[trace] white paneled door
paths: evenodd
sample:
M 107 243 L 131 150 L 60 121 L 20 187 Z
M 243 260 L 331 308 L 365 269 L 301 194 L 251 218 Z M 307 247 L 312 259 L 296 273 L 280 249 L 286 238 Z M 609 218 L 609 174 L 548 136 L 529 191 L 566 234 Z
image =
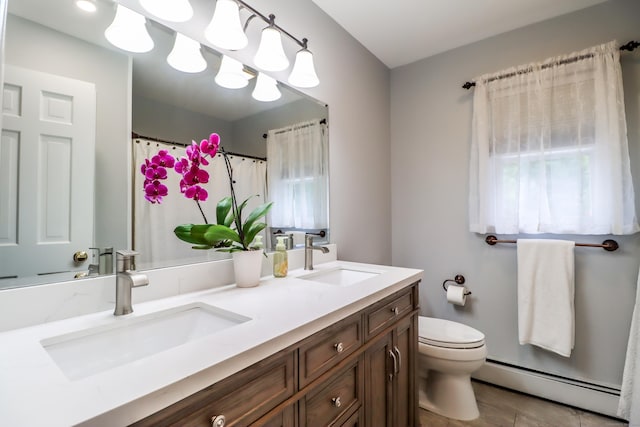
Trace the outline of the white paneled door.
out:
M 87 262 L 74 262 L 74 253 L 87 250 L 93 243 L 96 96 L 94 84 L 18 67 L 6 66 L 3 99 L 2 135 L 0 145 L 0 278 L 42 275 L 88 269 Z

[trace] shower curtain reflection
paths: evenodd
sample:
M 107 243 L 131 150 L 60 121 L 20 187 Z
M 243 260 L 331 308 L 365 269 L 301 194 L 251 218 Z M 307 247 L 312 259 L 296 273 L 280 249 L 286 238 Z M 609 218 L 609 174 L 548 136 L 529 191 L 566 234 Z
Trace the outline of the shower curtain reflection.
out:
M 178 240 L 173 231 L 177 225 L 190 223 L 197 224 L 204 223 L 202 216 L 193 200 L 185 198 L 180 192 L 180 175 L 170 170 L 164 183 L 168 188 L 169 193 L 160 204 L 151 204 L 144 197 L 144 177 L 140 172 L 140 168 L 146 158 L 150 158 L 161 150 L 168 150 L 172 156 L 178 158 L 185 155 L 185 147 L 138 138 L 134 138 L 133 145 L 134 177 L 133 181 L 134 209 L 134 220 L 133 243 L 134 249 L 140 253 L 136 259 L 137 269 L 144 269 L 212 260 L 226 259 L 230 257 L 227 253 L 218 252 L 211 250 L 195 250 L 187 243 Z M 246 208 L 247 213 L 265 202 L 266 186 L 266 161 L 231 154 L 229 157 L 233 170 L 235 195 L 240 201 L 253 195 Z M 230 195 L 229 179 L 222 155 L 217 154 L 206 168 L 210 175 L 209 182 L 203 185 L 209 194 L 208 199 L 200 204 L 210 224 L 215 222 L 215 208 L 218 201 L 224 197 Z

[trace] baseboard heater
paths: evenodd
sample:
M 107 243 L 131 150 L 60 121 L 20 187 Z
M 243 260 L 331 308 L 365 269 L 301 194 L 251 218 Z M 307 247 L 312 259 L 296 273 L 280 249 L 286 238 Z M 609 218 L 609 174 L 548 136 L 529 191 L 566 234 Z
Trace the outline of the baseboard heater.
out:
M 532 395 L 612 417 L 617 417 L 617 408 L 621 389 L 604 385 L 586 382 L 530 369 L 495 360 L 488 359 L 484 366 L 473 374 L 473 378 L 486 382 Z

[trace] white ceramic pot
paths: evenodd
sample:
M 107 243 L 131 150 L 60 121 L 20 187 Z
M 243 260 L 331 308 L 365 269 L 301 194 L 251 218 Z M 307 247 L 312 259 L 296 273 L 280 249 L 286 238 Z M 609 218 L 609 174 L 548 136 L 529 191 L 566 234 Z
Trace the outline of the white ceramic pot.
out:
M 262 268 L 263 250 L 253 250 L 251 251 L 240 251 L 232 253 L 236 286 L 244 288 L 249 287 L 254 287 L 258 285 L 260 280 Z

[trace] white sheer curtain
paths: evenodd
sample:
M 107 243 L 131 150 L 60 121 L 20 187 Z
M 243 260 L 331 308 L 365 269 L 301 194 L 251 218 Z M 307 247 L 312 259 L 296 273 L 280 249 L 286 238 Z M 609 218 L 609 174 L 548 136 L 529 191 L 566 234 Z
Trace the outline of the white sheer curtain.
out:
M 470 231 L 481 233 L 632 234 L 639 230 L 635 213 L 633 187 L 630 170 L 621 73 L 618 44 L 614 41 L 576 53 L 477 77 L 473 105 L 473 130 L 470 169 Z
M 270 215 L 270 223 L 272 227 L 310 229 L 328 228 L 327 212 L 328 200 L 328 142 L 326 125 L 316 119 L 280 129 L 269 130 L 267 136 L 267 155 L 268 163 L 267 172 L 269 187 L 269 200 L 274 202 Z
M 134 247 L 140 254 L 136 259 L 138 267 L 169 265 L 214 259 L 229 258 L 226 254 L 210 250 L 206 251 L 192 249 L 190 244 L 181 241 L 174 235 L 173 230 L 177 225 L 190 223 L 203 224 L 204 220 L 195 202 L 184 197 L 180 192 L 180 175 L 173 170 L 169 170 L 167 180 L 162 182 L 168 187 L 169 193 L 160 204 L 152 204 L 145 200 L 143 186 L 144 176 L 139 172 L 145 158 L 150 158 L 164 148 L 177 158 L 185 155 L 185 148 L 137 138 L 133 141 L 134 171 Z M 244 212 L 243 219 L 256 207 L 265 202 L 266 186 L 266 162 L 236 155 L 229 156 L 235 182 L 234 187 L 238 203 L 253 195 Z M 210 174 L 209 183 L 203 184 L 209 195 L 206 201 L 200 203 L 209 223 L 216 223 L 215 210 L 216 204 L 221 198 L 230 195 L 229 182 L 227 171 L 222 155 L 218 154 L 205 168 Z

